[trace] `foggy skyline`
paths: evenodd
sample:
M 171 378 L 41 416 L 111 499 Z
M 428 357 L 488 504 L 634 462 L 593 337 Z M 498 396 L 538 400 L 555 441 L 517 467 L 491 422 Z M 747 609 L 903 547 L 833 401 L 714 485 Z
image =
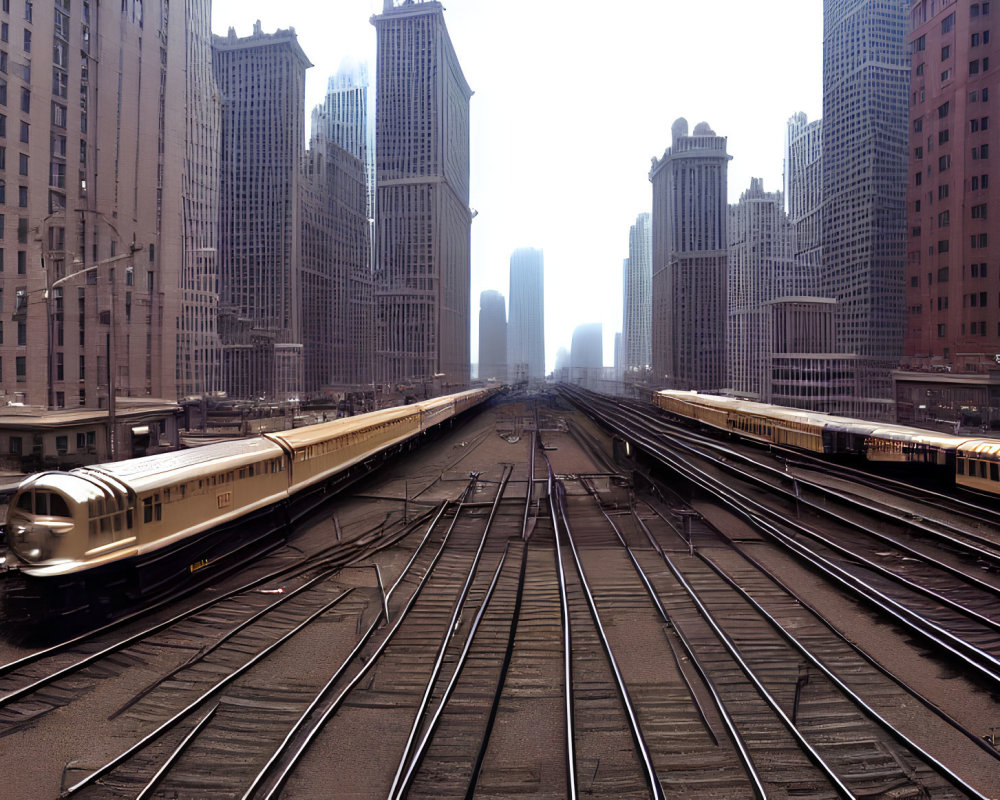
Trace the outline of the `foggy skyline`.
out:
M 446 3 L 445 20 L 463 70 L 475 94 L 471 101 L 471 204 L 479 213 L 472 226 L 472 298 L 485 289 L 505 290 L 510 253 L 523 246 L 546 250 L 546 367 L 551 371 L 558 347 L 567 347 L 578 323 L 599 320 L 603 323 L 605 362 L 611 364 L 614 334 L 621 329 L 621 262 L 627 254 L 628 232 L 638 213 L 651 210 L 650 164 L 670 143 L 670 123 L 682 115 L 694 125 L 705 119 L 730 142 L 729 199 L 734 202 L 754 177 L 762 177 L 766 191 L 781 189 L 784 134 L 788 117 L 801 110 L 814 120 L 821 115 L 822 5 L 784 0 L 770 4 L 765 17 L 758 6 L 727 0 L 714 4 L 667 4 L 630 0 L 617 5 L 613 14 L 596 14 L 586 7 L 516 1 L 488 4 L 467 0 Z M 374 62 L 375 36 L 369 18 L 382 10 L 382 0 L 343 0 L 320 7 L 302 0 L 276 5 L 256 0 L 213 0 L 212 32 L 223 36 L 231 24 L 244 37 L 259 17 L 265 32 L 294 26 L 303 50 L 315 66 L 306 72 L 306 116 L 324 99 L 327 81 L 347 56 Z M 471 322 L 471 352 L 478 352 L 478 322 L 475 310 Z

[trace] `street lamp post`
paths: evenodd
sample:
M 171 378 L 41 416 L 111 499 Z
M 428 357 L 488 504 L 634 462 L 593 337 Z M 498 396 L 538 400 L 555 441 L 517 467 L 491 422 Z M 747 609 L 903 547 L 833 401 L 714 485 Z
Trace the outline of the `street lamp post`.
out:
M 94 272 L 101 267 L 131 258 L 142 248 L 132 243 L 126 252 L 91 264 L 53 281 L 47 266 L 45 270 L 46 286 L 44 293 L 47 320 L 48 402 L 50 410 L 54 407 L 54 346 L 52 302 L 55 290 L 71 280 L 88 273 Z M 114 431 L 115 425 L 115 365 L 111 364 L 116 342 L 115 337 L 116 328 L 115 315 L 115 291 L 113 283 L 110 289 L 110 304 L 109 331 L 106 337 L 106 349 L 108 388 L 108 404 L 109 414 L 107 436 L 108 451 L 110 460 L 115 460 L 116 452 Z M 73 261 L 74 266 L 82 263 L 78 258 Z

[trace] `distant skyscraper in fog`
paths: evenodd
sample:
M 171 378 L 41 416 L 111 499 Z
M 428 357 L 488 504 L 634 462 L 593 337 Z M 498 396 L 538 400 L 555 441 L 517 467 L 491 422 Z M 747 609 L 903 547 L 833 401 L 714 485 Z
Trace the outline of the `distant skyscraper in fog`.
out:
M 480 294 L 479 324 L 479 335 L 478 376 L 481 380 L 494 379 L 501 381 L 506 381 L 507 335 L 507 325 L 505 299 L 501 293 L 495 290 L 485 290 Z
M 589 323 L 578 326 L 573 332 L 571 351 L 571 367 L 576 368 L 598 369 L 603 368 L 603 323 Z
M 543 379 L 545 374 L 544 323 L 544 262 L 542 249 L 523 248 L 515 251 L 510 258 L 510 273 L 508 341 L 508 376 L 511 381 Z
M 469 204 L 469 102 L 472 92 L 466 82 L 445 25 L 442 5 L 435 1 L 385 0 L 383 13 L 372 19 L 377 35 L 376 102 L 376 189 L 375 282 L 376 376 L 381 383 L 429 379 L 442 373 L 444 385 L 457 386 L 469 380 L 471 219 Z
M 904 263 L 906 255 L 906 201 L 908 137 L 910 122 L 909 58 L 905 42 L 909 19 L 910 0 L 824 0 L 823 112 L 822 131 L 823 212 L 822 217 L 823 253 L 822 294 L 839 300 L 837 329 L 839 350 L 858 354 L 862 358 L 861 413 L 869 417 L 890 417 L 892 412 L 890 371 L 897 366 L 902 350 L 904 323 Z M 932 68 L 938 73 L 950 66 L 938 60 Z M 953 70 L 967 69 L 967 65 L 950 64 Z
M 652 365 L 651 349 L 652 345 L 651 320 L 652 306 L 652 234 L 650 213 L 640 213 L 631 229 L 629 237 L 629 257 L 625 260 L 623 282 L 624 305 L 622 339 L 622 360 L 621 367 L 626 375 L 638 376 Z
M 672 125 L 672 145 L 660 160 L 654 158 L 649 177 L 653 185 L 652 246 L 652 381 L 657 385 L 683 389 L 718 390 L 724 387 L 726 374 L 727 260 L 727 166 L 726 138 L 715 134 L 707 123 L 699 123 L 689 136 L 687 120 L 680 118 Z

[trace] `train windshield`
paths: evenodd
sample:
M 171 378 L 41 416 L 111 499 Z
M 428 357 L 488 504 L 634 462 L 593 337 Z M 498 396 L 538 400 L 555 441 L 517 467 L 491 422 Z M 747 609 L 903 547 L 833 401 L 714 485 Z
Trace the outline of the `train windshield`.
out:
M 71 514 L 65 499 L 59 494 L 48 492 L 40 491 L 36 492 L 24 492 L 17 501 L 17 508 L 27 513 L 42 516 L 64 517 L 71 518 Z

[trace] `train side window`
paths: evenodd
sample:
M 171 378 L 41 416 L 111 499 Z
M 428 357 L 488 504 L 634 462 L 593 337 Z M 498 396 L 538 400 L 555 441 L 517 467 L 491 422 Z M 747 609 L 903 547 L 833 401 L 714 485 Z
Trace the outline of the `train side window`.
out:
M 979 469 L 981 478 L 986 479 L 987 477 L 987 461 L 979 461 Z
M 993 462 L 989 464 L 990 470 L 990 479 L 993 481 L 1000 482 L 1000 464 Z
M 965 475 L 965 458 L 958 458 L 956 462 L 957 468 L 957 475 Z
M 144 523 L 150 523 L 153 519 L 153 502 L 152 497 L 147 497 L 143 499 L 143 517 Z
M 19 497 L 17 505 L 18 509 L 25 511 L 29 513 L 33 513 L 33 505 L 31 492 L 25 492 Z

